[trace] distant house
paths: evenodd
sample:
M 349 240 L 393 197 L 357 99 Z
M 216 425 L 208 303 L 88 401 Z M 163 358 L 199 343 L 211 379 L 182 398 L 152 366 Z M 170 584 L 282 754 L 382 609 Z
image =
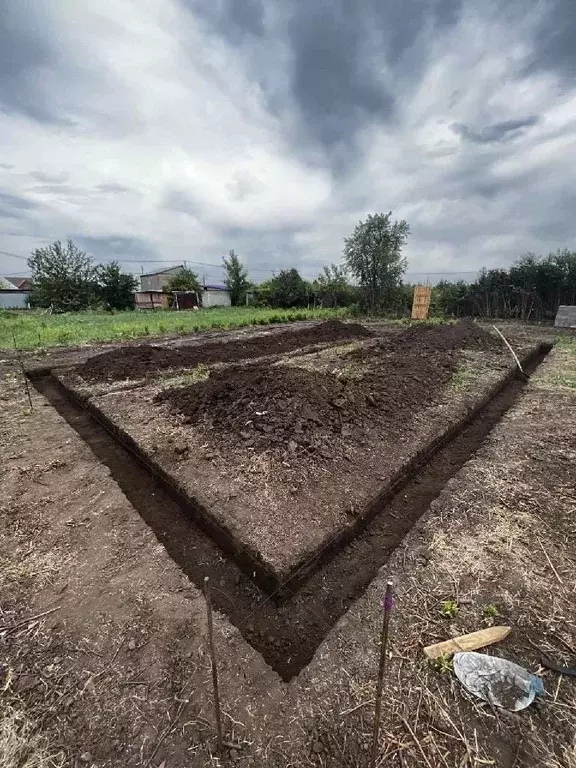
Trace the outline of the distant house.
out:
M 172 277 L 178 274 L 184 269 L 184 265 L 179 265 L 154 272 L 143 274 L 140 277 L 140 292 L 147 292 L 151 291 L 162 292 Z
M 140 275 L 140 291 L 135 294 L 135 300 L 136 308 L 145 309 L 166 308 L 168 304 L 168 296 L 166 292 L 166 287 L 171 278 L 184 269 L 184 264 L 165 269 Z M 199 297 L 202 307 L 206 308 L 218 306 L 231 306 L 230 294 L 225 285 L 221 284 L 204 285 Z M 176 308 L 189 309 L 197 305 L 196 293 L 187 292 L 177 292 Z
M 139 291 L 134 293 L 135 309 L 168 309 L 168 294 L 161 291 L 151 291 Z
M 7 276 L 3 278 L 10 283 L 16 288 L 21 291 L 30 291 L 32 286 L 31 283 L 31 279 L 27 277 L 13 277 Z
M 225 285 L 212 284 L 214 285 L 204 285 L 203 291 L 201 295 L 202 305 L 204 308 L 219 306 L 231 306 L 231 301 L 230 294 Z
M 28 278 L 0 277 L 0 308 L 7 309 L 29 309 L 29 304 L 30 282 Z

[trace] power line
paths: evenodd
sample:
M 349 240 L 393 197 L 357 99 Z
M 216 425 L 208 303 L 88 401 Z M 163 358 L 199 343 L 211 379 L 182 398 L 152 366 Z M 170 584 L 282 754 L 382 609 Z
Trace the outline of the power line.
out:
M 196 261 L 188 259 L 125 259 L 120 256 L 115 257 L 103 257 L 112 261 L 119 261 L 125 264 L 143 264 L 147 263 L 156 264 L 167 263 L 176 264 L 180 264 L 184 261 L 195 266 L 209 267 L 224 270 L 224 265 L 220 264 Z M 450 275 L 477 274 L 480 269 L 468 270 L 455 270 L 433 271 L 425 270 L 410 270 L 405 273 L 408 275 Z M 273 273 L 279 270 L 293 268 L 293 266 L 274 265 L 273 267 L 263 268 L 248 268 L 249 272 Z M 0 250 L 0 254 L 28 262 L 28 258 L 8 251 Z M 316 268 L 301 268 L 299 271 L 303 273 L 310 272 Z
M 408 271 L 404 274 L 413 275 L 435 275 L 458 274 L 476 274 L 481 270 L 477 269 L 475 270 L 464 270 L 430 271 L 424 270 L 418 271 L 414 270 Z
M 14 258 L 26 261 L 28 261 L 28 257 L 24 257 L 13 253 L 1 250 L 0 249 L 0 254 L 2 254 Z

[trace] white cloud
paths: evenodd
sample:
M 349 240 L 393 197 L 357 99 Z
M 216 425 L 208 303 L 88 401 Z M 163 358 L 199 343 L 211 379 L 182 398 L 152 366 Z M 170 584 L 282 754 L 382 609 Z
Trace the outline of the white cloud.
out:
M 27 256 L 32 248 L 58 237 L 81 236 L 94 245 L 116 242 L 115 258 L 127 247 L 127 259 L 158 258 L 219 262 L 219 255 L 234 246 L 254 269 L 295 263 L 310 275 L 325 262 L 339 259 L 343 238 L 368 212 L 391 209 L 413 226 L 408 253 L 414 271 L 464 270 L 508 264 L 525 249 L 541 251 L 569 244 L 574 235 L 571 214 L 562 211 L 576 153 L 576 91 L 567 89 L 556 72 L 529 69 L 540 27 L 553 3 L 504 11 L 495 4 L 467 1 L 458 20 L 440 29 L 424 23 L 411 43 L 405 64 L 391 65 L 384 46 L 367 45 L 375 74 L 395 104 L 390 115 L 375 111 L 341 136 L 347 162 L 338 168 L 329 148 L 318 146 L 307 134 L 290 81 L 295 56 L 285 32 L 290 13 L 266 7 L 263 36 L 249 36 L 240 44 L 175 0 L 63 0 L 51 6 L 38 33 L 57 42 L 58 55 L 45 63 L 37 83 L 58 119 L 30 116 L 34 110 L 0 110 L 0 139 L 4 152 L 0 169 L 0 191 L 25 201 L 19 207 L 2 206 L 0 249 Z M 1 272 L 22 271 L 24 263 L 0 254 Z

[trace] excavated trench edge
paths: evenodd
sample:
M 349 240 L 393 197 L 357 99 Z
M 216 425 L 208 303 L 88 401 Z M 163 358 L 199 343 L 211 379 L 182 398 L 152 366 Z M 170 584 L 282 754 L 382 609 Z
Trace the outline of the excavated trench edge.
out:
M 268 597 L 276 585 L 267 578 L 257 578 L 258 585 L 243 572 L 254 566 L 254 560 L 230 542 L 223 542 L 198 515 L 199 507 L 151 467 L 146 455 L 126 444 L 115 425 L 103 423 L 101 412 L 83 402 L 54 377 L 50 369 L 36 369 L 28 374 L 34 385 L 89 445 L 95 454 L 109 469 L 136 509 L 155 532 L 171 556 L 199 588 L 207 571 L 221 575 L 219 583 L 229 589 L 216 591 L 216 607 L 227 615 L 252 645 L 284 680 L 289 680 L 307 664 L 331 627 L 365 589 L 392 552 L 449 480 L 478 448 L 491 430 L 515 402 L 525 384 L 511 370 L 464 418 L 413 458 L 370 506 L 361 520 L 338 534 L 300 570 L 282 595 L 282 605 L 277 605 Z M 190 552 L 170 541 L 170 515 L 178 517 L 177 526 L 186 527 L 190 550 L 201 549 L 203 562 L 194 562 Z M 523 358 L 522 363 L 527 372 L 535 370 L 551 349 L 550 345 L 541 345 Z M 381 519 L 396 518 L 394 507 L 401 513 L 403 527 L 392 537 Z M 430 483 L 430 493 L 426 494 L 426 475 L 434 475 L 434 462 L 447 464 L 447 469 Z M 235 560 L 222 558 L 221 548 Z M 410 488 L 414 489 L 414 504 L 410 503 Z M 368 559 L 362 555 L 363 549 L 372 552 Z M 161 507 L 163 522 L 157 519 Z M 346 584 L 346 570 L 351 579 Z M 453 465 L 450 455 L 452 449 L 454 453 Z

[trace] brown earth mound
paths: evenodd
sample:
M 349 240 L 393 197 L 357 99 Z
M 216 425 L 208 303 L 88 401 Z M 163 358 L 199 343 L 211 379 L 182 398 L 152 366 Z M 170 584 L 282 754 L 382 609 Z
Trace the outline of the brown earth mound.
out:
M 348 358 L 370 364 L 377 364 L 390 355 L 401 353 L 419 356 L 431 354 L 439 354 L 461 349 L 474 349 L 483 351 L 494 352 L 502 351 L 503 347 L 499 339 L 469 319 L 465 319 L 453 324 L 419 325 L 412 326 L 397 335 L 384 339 L 380 339 L 371 344 L 352 351 L 348 354 Z
M 468 348 L 490 351 L 495 351 L 502 348 L 501 340 L 480 326 L 471 319 L 466 318 L 454 324 L 446 325 L 411 326 L 402 336 L 402 343 L 409 344 L 413 341 L 417 343 L 432 346 L 439 351 L 443 349 Z
M 435 401 L 456 370 L 462 345 L 491 342 L 467 324 L 411 328 L 394 338 L 394 343 L 351 352 L 346 359 L 362 358 L 365 365 L 362 378 L 344 374 L 339 377 L 284 365 L 271 366 L 264 364 L 238 366 L 216 373 L 207 380 L 189 387 L 167 389 L 157 395 L 156 402 L 167 402 L 190 423 L 202 425 L 214 440 L 220 443 L 241 444 L 258 452 L 264 451 L 315 454 L 325 458 L 333 458 L 342 454 L 350 442 L 360 442 L 366 430 L 374 426 L 393 434 L 401 433 L 414 415 Z
M 132 379 L 147 377 L 165 368 L 191 368 L 201 363 L 234 362 L 240 360 L 288 352 L 308 345 L 348 339 L 371 337 L 373 333 L 359 324 L 330 320 L 311 327 L 287 330 L 262 336 L 225 342 L 214 342 L 198 346 L 185 346 L 177 348 L 170 348 L 145 344 L 113 350 L 94 356 L 81 365 L 76 367 L 75 371 L 86 380 L 96 381 Z

